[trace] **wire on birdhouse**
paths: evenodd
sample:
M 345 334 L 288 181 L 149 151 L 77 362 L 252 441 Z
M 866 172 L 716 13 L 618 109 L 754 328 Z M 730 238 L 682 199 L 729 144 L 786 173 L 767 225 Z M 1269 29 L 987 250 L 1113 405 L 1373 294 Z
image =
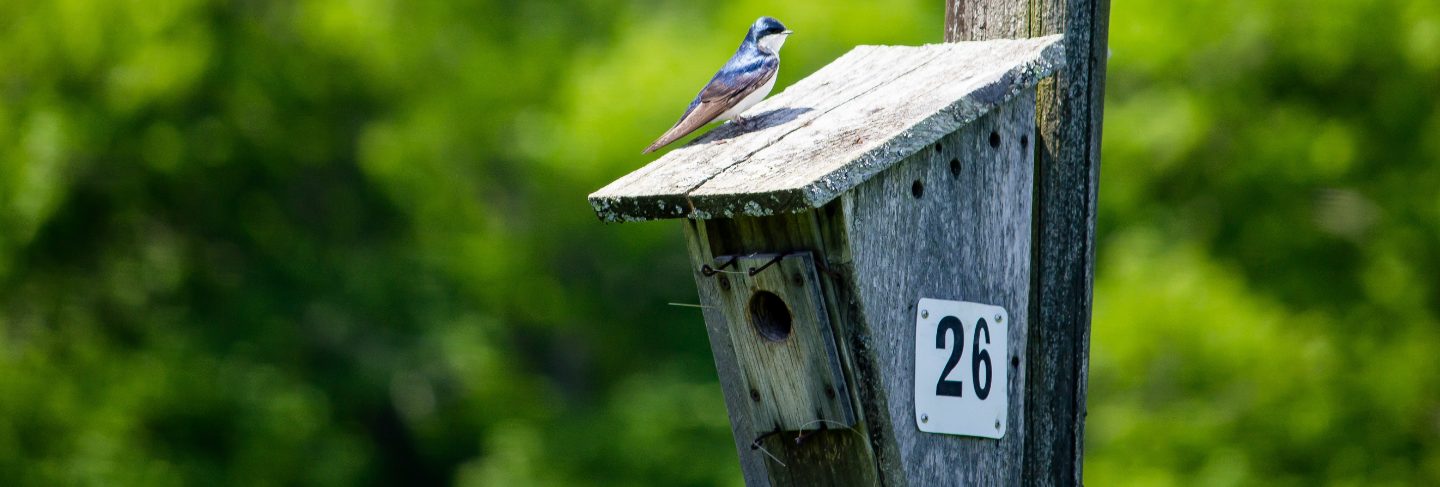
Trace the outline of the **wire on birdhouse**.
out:
M 757 450 L 769 457 L 783 467 L 789 467 L 785 463 L 762 446 L 763 440 L 767 437 L 781 433 L 779 429 L 760 435 L 753 440 L 750 446 L 752 450 Z
M 738 271 L 725 271 L 725 269 L 735 264 L 738 260 L 740 256 L 736 255 L 735 256 L 731 256 L 729 260 L 718 268 L 712 268 L 709 264 L 702 265 L 701 272 L 703 276 L 710 277 L 720 272 L 739 273 Z
M 780 261 L 790 253 L 788 252 L 777 254 L 777 255 L 758 268 L 752 268 L 748 270 L 748 275 L 753 276 Z

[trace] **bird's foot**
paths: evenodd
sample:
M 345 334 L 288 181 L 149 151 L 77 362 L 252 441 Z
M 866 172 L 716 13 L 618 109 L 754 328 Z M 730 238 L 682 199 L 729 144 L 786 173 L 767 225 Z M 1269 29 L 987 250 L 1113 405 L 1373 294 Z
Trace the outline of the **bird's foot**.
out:
M 733 119 L 738 128 L 744 131 L 748 131 L 751 130 L 751 120 L 747 118 L 736 115 Z

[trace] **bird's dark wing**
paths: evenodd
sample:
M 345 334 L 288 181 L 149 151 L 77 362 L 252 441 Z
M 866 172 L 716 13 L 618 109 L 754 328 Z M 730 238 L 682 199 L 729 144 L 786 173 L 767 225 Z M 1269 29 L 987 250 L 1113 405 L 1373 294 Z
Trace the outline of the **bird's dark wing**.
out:
M 677 123 L 646 149 L 642 153 L 650 153 L 688 134 L 712 121 L 768 82 L 778 70 L 778 57 L 771 55 L 744 56 L 745 52 L 737 52 L 736 56 L 729 61 L 710 81 L 695 98 Z

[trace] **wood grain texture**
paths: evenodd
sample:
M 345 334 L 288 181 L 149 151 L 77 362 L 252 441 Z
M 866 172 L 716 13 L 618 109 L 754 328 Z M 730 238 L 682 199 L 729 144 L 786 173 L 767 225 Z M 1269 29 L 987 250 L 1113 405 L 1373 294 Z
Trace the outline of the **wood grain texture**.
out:
M 882 475 L 912 485 L 1007 485 L 1020 483 L 1022 454 L 1025 443 L 1026 359 L 1031 267 L 1034 99 L 1029 91 L 972 124 L 846 194 L 848 238 L 868 346 L 879 376 L 867 378 L 880 389 L 888 423 L 873 426 L 887 433 L 900 459 Z M 999 440 L 924 433 L 915 426 L 914 365 L 916 306 L 920 298 L 962 300 L 997 305 L 1012 311 L 1007 345 L 1011 355 L 996 362 L 1012 369 L 1008 377 L 1009 404 L 1006 435 Z
M 1035 267 L 1029 376 L 1027 443 L 1025 450 L 1026 485 L 1082 485 L 1083 446 L 1085 425 L 1096 216 L 1110 0 L 947 0 L 946 41 L 974 41 L 1003 37 L 1063 34 L 1067 64 L 1039 88 L 1037 106 L 1039 132 L 1036 206 Z
M 989 485 L 1019 482 L 1025 430 L 1025 361 L 1029 305 L 1034 139 L 1034 97 L 1028 91 L 953 134 L 941 138 L 823 207 L 805 212 L 762 217 L 684 221 L 700 296 L 745 478 L 749 485 Z M 748 325 L 741 314 L 727 311 L 726 293 L 715 279 L 698 270 L 727 254 L 803 251 L 813 254 L 841 367 L 856 415 L 853 428 L 806 428 L 804 434 L 755 419 L 748 382 L 741 335 L 732 332 Z M 1006 358 L 996 363 L 1011 367 L 1007 436 L 998 440 L 921 433 L 914 424 L 913 365 L 915 305 L 921 297 L 968 300 L 1003 306 L 1012 311 L 1008 346 L 1016 362 Z
M 590 202 L 603 221 L 630 221 L 677 217 L 704 218 L 760 216 L 809 210 L 821 206 L 944 135 L 950 133 L 1039 82 L 1064 63 L 1058 37 L 910 47 L 892 46 L 861 46 L 750 111 L 761 128 L 744 134 L 728 124 L 591 194 Z
M 826 228 L 826 221 L 834 220 L 825 210 L 760 218 L 742 218 L 730 220 L 684 220 L 684 231 L 720 381 L 731 423 L 742 472 L 748 485 L 875 485 L 879 483 L 876 455 L 868 438 L 864 408 L 855 408 L 854 427 L 847 428 L 826 424 L 815 425 L 804 432 L 776 430 L 773 424 L 756 424 L 750 411 L 750 396 L 731 331 L 733 325 L 724 310 L 724 297 L 719 282 L 701 271 L 702 266 L 712 263 L 717 255 L 733 255 L 772 251 L 811 251 L 820 272 L 817 276 L 825 299 L 830 305 L 825 307 L 836 337 L 851 337 L 853 332 L 848 312 L 853 300 L 835 277 L 824 255 L 844 255 L 835 230 Z M 849 348 L 849 340 L 836 340 L 835 345 L 847 383 L 852 383 L 857 372 Z M 840 393 L 847 394 L 852 404 L 862 404 L 858 392 L 848 387 Z
M 1025 19 L 1031 8 L 1033 2 L 1023 1 L 947 1 L 944 37 L 947 42 L 1033 37 L 1028 24 L 1018 19 Z
M 718 256 L 711 265 L 715 273 L 707 284 L 717 288 L 720 309 L 724 314 L 745 387 L 751 399 L 748 404 L 753 423 L 780 431 L 802 431 L 825 426 L 852 427 L 855 421 L 834 341 L 834 336 L 813 259 L 808 252 L 792 252 L 787 254 L 752 254 L 741 256 Z M 785 337 L 766 336 L 755 315 L 766 308 L 757 296 L 765 292 L 779 301 L 771 301 L 779 307 L 769 321 L 785 323 Z

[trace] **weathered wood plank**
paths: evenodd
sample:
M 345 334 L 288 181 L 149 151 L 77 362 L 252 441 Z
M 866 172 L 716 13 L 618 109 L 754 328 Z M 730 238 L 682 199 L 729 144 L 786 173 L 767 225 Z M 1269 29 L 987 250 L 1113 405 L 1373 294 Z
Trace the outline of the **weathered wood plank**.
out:
M 877 363 L 878 376 L 865 379 L 878 388 L 887 423 L 871 426 L 884 435 L 877 450 L 886 451 L 892 441 L 900 459 L 881 468 L 884 477 L 912 485 L 1010 485 L 1019 483 L 1026 435 L 1026 360 L 1030 282 L 1034 123 L 1034 93 L 1026 91 L 997 110 L 854 189 L 841 198 L 849 212 L 846 230 L 855 275 L 861 278 L 854 285 L 863 317 L 867 359 Z M 1012 355 L 996 362 L 1012 369 L 1008 377 L 1009 405 L 1006 436 L 998 440 L 919 432 L 914 420 L 914 321 L 919 298 L 962 300 L 998 305 L 1012 311 L 1007 345 Z
M 759 487 L 770 485 L 766 472 L 766 462 L 771 461 L 751 448 L 751 443 L 760 435 L 748 407 L 749 396 L 741 376 L 738 372 L 740 368 L 724 311 L 718 306 L 723 300 L 718 285 L 706 285 L 712 280 L 700 270 L 713 259 L 707 225 L 702 221 L 685 221 L 684 233 L 693 276 L 696 282 L 706 329 L 728 414 L 742 472 L 748 486 Z
M 894 80 L 881 89 L 839 107 L 806 129 L 796 132 L 751 156 L 747 161 L 727 169 L 689 194 L 700 218 L 749 214 L 767 210 L 780 212 L 817 207 L 884 170 L 897 161 L 980 117 L 1022 90 L 1034 86 L 1061 61 L 1058 37 L 1001 43 L 959 44 L 934 60 Z M 997 59 L 1038 61 L 1014 66 L 990 64 Z M 719 214 L 700 214 L 703 208 L 713 213 L 719 207 Z
M 1021 1 L 946 1 L 944 40 L 948 42 L 1031 37 L 1036 36 L 1024 20 L 1029 13 L 1031 2 Z
M 817 207 L 905 157 L 917 147 L 961 125 L 1036 82 L 1062 63 L 1057 37 L 918 47 L 862 46 L 750 111 L 763 128 L 745 133 L 726 125 L 591 194 L 590 202 L 603 221 L 628 221 L 679 217 L 704 218 L 741 215 L 758 216 L 806 210 Z M 778 180 L 764 176 L 815 167 L 803 175 Z M 935 84 L 935 79 L 970 79 L 971 83 Z M 735 195 L 758 195 L 745 201 Z M 806 155 L 824 147 L 823 154 Z
M 784 485 L 847 485 L 866 486 L 879 484 L 876 455 L 867 439 L 866 408 L 855 408 L 855 426 L 848 428 L 828 424 L 816 425 L 801 437 L 798 431 L 776 431 L 773 424 L 756 424 L 750 410 L 750 396 L 731 332 L 730 319 L 724 311 L 724 296 L 718 280 L 703 274 L 700 269 L 718 256 L 766 252 L 811 251 L 822 274 L 818 278 L 823 289 L 833 333 L 838 337 L 849 337 L 853 328 L 849 314 L 853 301 L 829 274 L 833 272 L 826 256 L 844 255 L 834 229 L 826 229 L 822 221 L 835 219 L 818 211 L 761 218 L 744 218 L 729 220 L 684 220 L 684 230 L 709 336 L 744 478 L 749 486 Z M 856 374 L 848 339 L 837 338 L 835 345 L 847 383 L 845 391 L 852 404 L 875 403 L 872 398 L 864 398 L 848 384 Z
M 1095 229 L 1110 0 L 947 0 L 946 41 L 971 41 L 1025 35 L 1063 34 L 1067 63 L 1050 82 L 1042 83 L 1038 96 L 1039 153 L 1037 175 L 1035 255 L 1035 291 L 1033 300 L 1029 376 L 1027 443 L 1025 450 L 1025 484 L 1030 485 L 1081 485 L 1094 257 Z
M 818 429 L 823 425 L 849 427 L 855 423 L 846 383 L 841 370 L 830 321 L 813 259 L 809 252 L 792 252 L 783 254 L 758 254 L 719 256 L 711 264 L 711 279 L 719 288 L 719 305 L 727 323 L 745 387 L 751 400 L 748 404 L 753 423 L 783 431 Z

